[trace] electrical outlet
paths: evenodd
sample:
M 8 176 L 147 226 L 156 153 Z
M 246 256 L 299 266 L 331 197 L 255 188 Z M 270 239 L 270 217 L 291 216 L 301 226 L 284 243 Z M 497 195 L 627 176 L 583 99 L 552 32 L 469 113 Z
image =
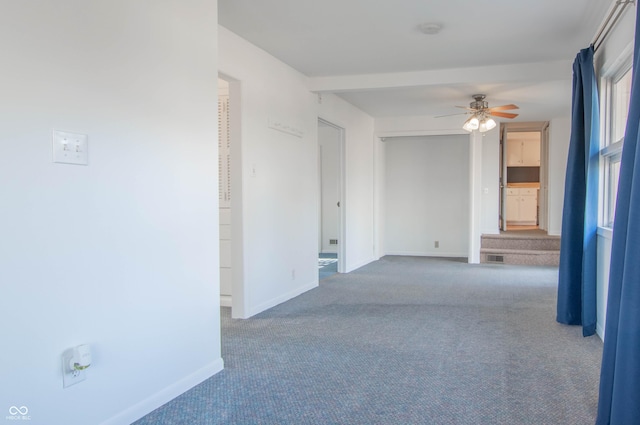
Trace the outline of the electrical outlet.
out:
M 291 274 L 291 279 L 294 280 L 295 280 L 296 274 L 296 273 L 295 269 L 292 269 Z
M 62 364 L 63 384 L 63 388 L 69 387 L 85 380 L 87 371 L 85 370 L 71 370 L 70 362 L 73 357 L 73 349 L 69 349 L 64 352 L 62 356 Z
M 435 248 L 439 248 L 439 241 L 434 241 L 434 246 Z

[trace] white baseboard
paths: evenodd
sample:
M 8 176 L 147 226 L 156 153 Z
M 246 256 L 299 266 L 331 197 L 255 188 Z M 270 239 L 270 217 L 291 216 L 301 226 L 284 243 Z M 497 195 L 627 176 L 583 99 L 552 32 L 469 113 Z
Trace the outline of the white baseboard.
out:
M 547 230 L 547 234 L 550 235 L 557 236 L 561 236 L 561 229 L 550 228 Z
M 445 257 L 460 258 L 464 257 L 464 258 L 468 257 L 468 252 L 424 252 L 402 251 L 391 251 L 393 252 L 388 252 L 384 255 L 395 256 L 409 256 L 432 257 Z
M 113 417 L 101 423 L 101 425 L 129 425 L 161 406 L 182 394 L 224 369 L 224 363 L 221 357 L 200 369 L 140 402 L 132 406 Z
M 347 265 L 345 269 L 345 273 L 348 273 L 353 271 L 359 268 L 371 263 L 371 262 L 376 261 L 376 259 L 372 257 L 372 258 L 362 261 L 359 263 L 351 264 Z
M 276 297 L 253 308 L 249 308 L 249 313 L 247 316 L 247 318 L 251 317 L 259 313 L 275 306 L 291 299 L 318 286 L 319 282 L 317 279 L 312 282 L 308 284 L 299 287 L 280 296 Z
M 223 307 L 232 307 L 232 296 L 230 295 L 220 295 L 220 306 Z
M 602 341 L 604 341 L 604 337 L 605 333 L 604 329 L 601 324 L 598 323 L 596 326 L 596 332 Z

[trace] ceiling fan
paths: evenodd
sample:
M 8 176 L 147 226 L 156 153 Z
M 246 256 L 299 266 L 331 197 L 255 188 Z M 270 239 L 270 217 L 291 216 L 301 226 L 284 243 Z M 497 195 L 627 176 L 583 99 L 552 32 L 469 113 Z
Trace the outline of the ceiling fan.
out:
M 490 130 L 496 126 L 495 122 L 491 117 L 493 116 L 512 119 L 518 116 L 518 114 L 502 111 L 509 110 L 518 109 L 518 106 L 514 104 L 503 105 L 489 108 L 487 101 L 483 100 L 487 97 L 483 94 L 476 94 L 472 96 L 474 101 L 470 102 L 469 107 L 455 106 L 459 108 L 466 109 L 466 113 L 443 115 L 435 118 L 457 115 L 462 115 L 471 114 L 472 116 L 464 123 L 463 128 L 467 131 L 479 130 L 481 132 L 485 132 Z

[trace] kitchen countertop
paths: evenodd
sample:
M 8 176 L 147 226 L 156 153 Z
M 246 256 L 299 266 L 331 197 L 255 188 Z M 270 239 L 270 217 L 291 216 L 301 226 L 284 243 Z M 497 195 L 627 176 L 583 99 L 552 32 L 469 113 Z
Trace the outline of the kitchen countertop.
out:
M 507 183 L 507 188 L 532 188 L 539 189 L 541 185 L 537 182 L 532 182 L 528 183 Z

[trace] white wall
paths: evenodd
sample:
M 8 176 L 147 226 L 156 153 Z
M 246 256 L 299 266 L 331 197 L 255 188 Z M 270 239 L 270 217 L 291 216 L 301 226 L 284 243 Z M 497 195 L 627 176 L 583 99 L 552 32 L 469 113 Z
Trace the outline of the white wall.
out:
M 377 159 L 376 154 L 378 141 L 374 139 L 374 122 L 373 118 L 335 95 L 323 94 L 320 99 L 319 110 L 319 117 L 333 124 L 345 129 L 345 177 L 344 210 L 346 231 L 345 246 L 345 255 L 341 265 L 346 273 L 377 259 L 375 243 L 377 236 L 375 225 L 377 216 L 376 203 L 376 196 L 380 189 L 375 185 L 380 171 L 375 166 Z
M 499 196 L 500 186 L 499 182 L 500 166 L 500 135 L 499 126 L 497 128 L 484 134 L 482 142 L 482 170 L 481 168 L 482 183 L 480 230 L 480 234 L 499 234 L 499 217 L 500 211 Z
M 28 406 L 32 425 L 68 424 L 127 424 L 222 369 L 220 342 L 217 206 L 217 126 L 216 1 L 127 1 L 91 2 L 34 0 L 27 2 L 4 2 L 0 16 L 1 75 L 0 130 L 0 199 L 1 269 L 0 326 L 2 349 L 0 408 L 4 417 L 10 406 Z M 52 128 L 89 134 L 89 166 L 52 164 Z M 94 354 L 87 380 L 63 390 L 60 355 L 68 348 L 84 343 L 90 344 Z
M 219 27 L 219 60 L 220 72 L 238 82 L 240 92 L 241 164 L 232 163 L 232 168 L 237 166 L 242 170 L 241 217 L 232 217 L 233 223 L 242 222 L 243 270 L 243 306 L 236 306 L 237 286 L 234 290 L 232 314 L 236 317 L 249 317 L 291 298 L 317 285 L 318 191 L 317 120 L 316 96 L 308 91 L 306 77 L 223 27 Z M 270 123 L 295 128 L 301 137 L 271 128 Z
M 474 167 L 474 173 L 478 172 L 481 180 L 479 187 L 481 193 L 475 197 L 474 211 L 480 211 L 480 215 L 474 222 L 476 228 L 473 235 L 468 235 L 467 246 L 472 241 L 479 240 L 480 233 L 494 234 L 499 232 L 498 224 L 499 210 L 499 132 L 497 128 L 482 135 L 481 163 L 478 167 Z M 376 119 L 376 135 L 382 137 L 452 135 L 458 135 L 466 138 L 469 144 L 474 139 L 462 129 L 459 117 L 436 118 L 429 116 L 409 116 L 407 117 L 385 117 Z M 470 173 L 472 163 L 468 161 L 463 165 Z M 468 258 L 474 259 L 479 253 Z M 471 195 L 469 191 L 467 195 L 469 200 Z M 468 252 L 463 256 L 469 256 Z
M 571 120 L 568 112 L 567 116 L 554 119 L 550 121 L 549 128 L 549 154 L 548 173 L 549 177 L 548 192 L 548 235 L 561 235 L 562 219 L 562 214 L 564 198 L 564 190 L 568 152 L 570 137 L 570 132 Z
M 384 117 L 376 118 L 375 123 L 375 130 L 377 135 L 381 137 L 392 137 L 434 135 L 461 134 L 470 135 L 466 131 L 462 130 L 462 124 L 459 117 L 455 116 L 451 117 L 435 118 L 432 116 L 404 116 L 402 117 Z
M 386 220 L 385 215 L 386 189 L 385 181 L 386 179 L 386 157 L 385 144 L 380 138 L 376 137 L 374 144 L 375 189 L 374 198 L 375 209 L 376 213 L 374 219 L 374 228 L 376 232 L 374 240 L 375 247 L 374 254 L 376 259 L 381 258 L 385 252 L 384 242 L 386 233 L 384 226 Z
M 390 138 L 385 141 L 386 157 L 385 246 L 386 253 L 392 255 L 410 255 L 466 257 L 468 253 L 469 213 L 469 137 L 465 134 L 451 136 L 437 136 Z M 435 241 L 439 241 L 439 248 L 435 248 Z
M 550 119 L 549 188 L 549 234 L 560 235 L 561 226 L 564 186 L 570 129 L 570 111 L 568 108 L 566 116 Z M 498 233 L 499 199 L 499 135 L 497 129 L 486 133 L 483 138 L 482 163 L 482 185 L 480 229 L 482 233 Z M 388 117 L 376 119 L 376 134 L 382 137 L 414 135 L 460 134 L 460 117 L 435 119 L 431 117 L 414 116 L 416 117 Z M 488 189 L 488 193 L 484 193 L 484 188 Z

